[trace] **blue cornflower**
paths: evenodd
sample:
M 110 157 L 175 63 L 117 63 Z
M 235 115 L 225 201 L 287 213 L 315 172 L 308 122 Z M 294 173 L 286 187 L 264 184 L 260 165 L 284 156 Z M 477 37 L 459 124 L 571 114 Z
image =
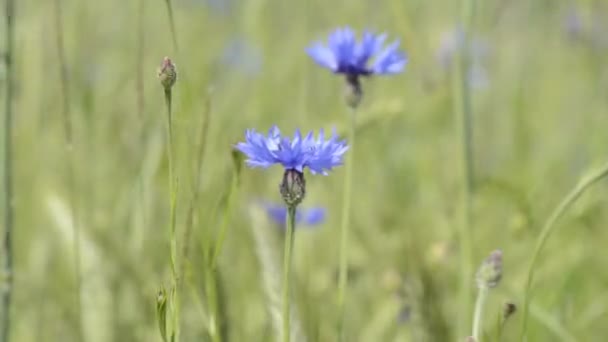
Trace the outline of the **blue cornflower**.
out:
M 407 58 L 405 54 L 399 50 L 399 40 L 395 41 L 386 47 L 383 47 L 387 34 L 376 35 L 368 31 L 364 32 L 361 41 L 357 43 L 355 32 L 349 27 L 337 29 L 328 36 L 327 46 L 322 42 L 315 42 L 306 50 L 310 57 L 319 65 L 339 74 L 344 74 L 352 78 L 360 76 L 397 74 L 403 71 L 407 62 Z
M 326 215 L 326 209 L 321 207 L 312 207 L 307 209 L 301 208 L 297 208 L 295 220 L 297 227 L 301 224 L 309 226 L 313 226 L 318 225 L 324 222 Z M 286 222 L 287 214 L 287 209 L 284 205 L 280 205 L 271 203 L 264 203 L 263 207 L 270 219 L 280 226 L 284 227 Z
M 246 141 L 237 144 L 236 148 L 247 156 L 246 163 L 251 167 L 267 168 L 275 164 L 280 164 L 287 170 L 294 170 L 302 174 L 305 167 L 313 173 L 327 175 L 327 171 L 342 164 L 344 153 L 349 149 L 345 141 L 339 141 L 335 133 L 329 139 L 325 141 L 324 131 L 320 130 L 318 138 L 314 139 L 313 132 L 308 133 L 304 138 L 297 129 L 293 138 L 283 137 L 277 127 L 273 126 L 266 136 L 253 130 L 246 130 Z

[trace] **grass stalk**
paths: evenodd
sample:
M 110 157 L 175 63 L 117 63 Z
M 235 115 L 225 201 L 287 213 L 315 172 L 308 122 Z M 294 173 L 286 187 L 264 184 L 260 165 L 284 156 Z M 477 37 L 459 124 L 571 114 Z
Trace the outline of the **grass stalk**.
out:
M 171 33 L 172 40 L 175 51 L 178 52 L 178 45 L 176 31 L 174 16 L 173 8 L 172 5 L 171 0 L 165 0 L 168 16 Z
M 206 284 L 207 298 L 209 305 L 209 332 L 213 342 L 219 342 L 222 340 L 221 324 L 220 319 L 221 319 L 218 295 L 217 267 L 218 259 L 222 251 L 231 217 L 234 204 L 234 198 L 238 188 L 240 173 L 240 159 L 238 154 L 233 154 L 234 169 L 229 190 L 226 196 L 225 205 L 222 215 L 222 219 L 219 232 L 214 244 L 209 253 L 210 256 L 206 272 Z
M 73 129 L 73 125 L 70 108 L 70 95 L 67 60 L 65 54 L 65 50 L 62 23 L 64 22 L 62 4 L 61 0 L 54 0 L 56 43 L 59 63 L 60 67 L 60 82 L 61 94 L 64 131 L 64 141 L 68 162 L 68 202 L 70 207 L 72 228 L 74 236 L 73 243 L 74 265 L 75 271 L 76 295 L 75 300 L 77 332 L 80 341 L 84 341 L 84 336 L 82 318 L 82 302 L 81 304 L 82 290 L 81 259 L 80 252 L 80 230 L 76 205 L 76 192 L 75 175 L 76 159 L 74 148 Z
M 218 293 L 216 277 L 216 269 L 208 266 L 205 270 L 205 288 L 208 306 L 209 306 L 208 311 L 209 311 L 208 318 L 208 332 L 212 342 L 221 342 L 222 338 L 219 319 L 220 319 L 219 309 L 218 302 Z
M 529 308 L 531 297 L 531 288 L 534 278 L 534 273 L 536 269 L 536 265 L 541 252 L 550 236 L 556 227 L 556 223 L 564 214 L 576 201 L 587 190 L 599 181 L 608 176 L 608 162 L 598 169 L 591 172 L 580 180 L 574 188 L 567 194 L 553 211 L 546 221 L 538 238 L 532 256 L 528 270 L 525 286 L 523 311 L 521 337 L 521 341 L 525 340 L 529 313 Z
M 344 341 L 345 302 L 348 279 L 348 258 L 350 219 L 352 188 L 352 182 L 354 166 L 355 133 L 356 127 L 356 107 L 351 107 L 349 126 L 348 142 L 349 144 L 350 161 L 346 163 L 345 168 L 342 213 L 340 231 L 339 273 L 338 284 L 338 296 L 337 300 L 338 310 L 338 335 L 339 341 Z
M 8 342 L 10 334 L 10 318 L 13 283 L 13 242 L 12 238 L 14 219 L 13 192 L 12 174 L 13 168 L 13 156 L 12 135 L 13 117 L 12 104 L 14 93 L 14 75 L 13 56 L 14 50 L 14 0 L 7 0 L 5 11 L 6 34 L 5 39 L 6 44 L 5 59 L 6 78 L 5 93 L 5 102 L 3 154 L 3 169 L 4 175 L 3 179 L 4 197 L 4 228 L 3 245 L 4 253 L 3 257 L 2 312 L 2 319 L 0 329 L 0 341 L 4 342 Z
M 208 92 L 205 102 L 205 108 L 203 112 L 202 122 L 199 133 L 199 142 L 197 146 L 197 157 L 195 166 L 195 170 L 193 192 L 189 207 L 185 231 L 183 235 L 184 241 L 182 253 L 182 259 L 184 262 L 181 268 L 185 267 L 186 263 L 189 259 L 190 255 L 190 242 L 196 214 L 196 208 L 198 207 L 200 192 L 201 194 L 201 175 L 204 162 L 207 143 L 211 109 L 211 94 Z M 182 268 L 182 274 L 184 274 L 184 270 Z
M 296 206 L 291 205 L 287 207 L 288 212 L 286 226 L 286 234 L 284 244 L 284 254 L 283 277 L 282 303 L 283 305 L 282 309 L 283 323 L 283 342 L 289 342 L 291 338 L 291 302 L 290 293 L 292 266 L 294 238 L 295 236 L 295 228 Z
M 136 79 L 136 101 L 137 115 L 142 124 L 142 128 L 140 134 L 141 148 L 144 149 L 146 141 L 145 127 L 146 117 L 144 116 L 145 104 L 144 62 L 145 38 L 144 30 L 145 26 L 144 22 L 145 0 L 139 0 L 137 10 L 137 45 L 135 53 Z M 140 254 L 143 250 L 146 222 L 145 180 L 143 174 L 143 164 L 146 157 L 142 156 L 142 169 L 138 176 L 139 213 L 141 218 L 140 224 L 136 228 L 135 241 L 135 248 Z
M 238 172 L 238 166 L 235 166 L 234 174 L 232 178 L 229 191 L 226 198 L 226 206 L 223 212 L 222 217 L 222 221 L 215 244 L 213 250 L 212 256 L 210 261 L 210 265 L 213 269 L 217 267 L 217 261 L 225 243 L 226 235 L 232 214 L 233 204 L 234 199 L 238 185 L 239 179 Z
M 461 221 L 459 227 L 459 247 L 461 255 L 460 260 L 460 272 L 461 280 L 459 294 L 459 312 L 471 312 L 471 303 L 470 288 L 473 271 L 472 264 L 472 202 L 474 187 L 473 126 L 473 115 L 469 77 L 469 57 L 471 29 L 475 7 L 475 0 L 463 0 L 462 15 L 463 34 L 462 43 L 458 52 L 458 59 L 455 64 L 456 68 L 453 77 L 453 102 L 457 125 L 458 140 L 461 147 L 461 196 L 460 203 Z M 464 336 L 468 325 L 467 319 L 468 315 L 459 315 L 457 330 L 458 336 Z
M 177 258 L 176 223 L 177 187 L 177 180 L 175 176 L 173 149 L 172 105 L 172 92 L 170 87 L 164 90 L 167 113 L 167 147 L 169 170 L 170 207 L 170 224 L 169 228 L 170 248 L 170 262 L 173 288 L 171 292 L 171 314 L 173 331 L 171 340 L 176 342 L 179 341 L 179 310 L 180 303 L 179 294 L 179 282 Z

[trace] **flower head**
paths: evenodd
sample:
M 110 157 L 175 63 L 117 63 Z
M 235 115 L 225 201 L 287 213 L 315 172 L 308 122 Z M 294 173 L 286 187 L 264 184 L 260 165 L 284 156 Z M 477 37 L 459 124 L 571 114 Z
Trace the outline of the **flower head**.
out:
M 309 208 L 297 208 L 295 220 L 297 226 L 303 225 L 310 226 L 320 225 L 325 220 L 326 214 L 326 209 L 321 207 L 313 207 Z M 269 218 L 283 228 L 286 222 L 287 214 L 287 208 L 283 205 L 279 205 L 271 203 L 266 203 L 263 205 Z
M 404 53 L 399 50 L 399 41 L 397 40 L 385 47 L 384 46 L 387 34 L 376 35 L 368 31 L 364 32 L 361 41 L 357 43 L 355 31 L 348 27 L 337 29 L 329 35 L 327 44 L 318 41 L 314 43 L 306 50 L 310 57 L 318 64 L 336 73 L 354 76 L 383 75 L 399 73 L 403 71 L 407 62 L 407 58 Z
M 327 175 L 327 171 L 342 164 L 344 153 L 349 149 L 345 141 L 339 141 L 335 133 L 329 139 L 325 139 L 323 130 L 320 130 L 316 140 L 311 132 L 303 137 L 298 129 L 292 138 L 283 137 L 277 127 L 273 126 L 266 136 L 253 130 L 246 130 L 245 142 L 241 142 L 236 145 L 236 149 L 247 155 L 246 163 L 251 167 L 267 168 L 275 164 L 280 164 L 287 170 L 296 170 L 301 174 L 306 167 L 310 169 L 311 173 Z

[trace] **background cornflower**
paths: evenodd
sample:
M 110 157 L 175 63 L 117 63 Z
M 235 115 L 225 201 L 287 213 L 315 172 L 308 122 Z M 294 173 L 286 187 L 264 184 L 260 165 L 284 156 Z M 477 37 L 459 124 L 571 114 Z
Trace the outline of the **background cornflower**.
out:
M 481 89 L 486 88 L 489 84 L 489 77 L 486 65 L 490 52 L 490 46 L 486 41 L 478 37 L 472 37 L 467 50 L 463 52 L 468 62 L 467 76 L 467 80 L 471 87 L 475 89 Z M 458 54 L 464 49 L 465 33 L 460 27 L 449 31 L 446 31 L 441 34 L 440 41 L 435 53 L 435 57 L 438 65 L 446 73 L 451 71 L 454 67 Z
M 399 39 L 385 47 L 386 34 L 377 35 L 365 30 L 363 34 L 361 40 L 357 41 L 355 31 L 348 27 L 335 29 L 328 37 L 327 44 L 317 41 L 306 49 L 309 56 L 318 64 L 336 73 L 345 75 L 346 85 L 345 101 L 351 109 L 349 132 L 349 139 L 352 149 L 355 141 L 356 111 L 363 97 L 363 91 L 360 80 L 362 76 L 398 74 L 404 70 L 407 62 L 406 54 L 399 50 Z M 344 181 L 343 201 L 340 244 L 340 256 L 338 302 L 338 308 L 341 317 L 338 326 L 338 335 L 340 341 L 344 340 L 342 321 L 344 314 L 344 305 L 347 277 L 347 266 L 348 236 L 351 195 L 353 161 L 347 165 Z
M 320 41 L 315 42 L 306 49 L 307 53 L 317 64 L 330 70 L 337 74 L 345 74 L 347 87 L 346 102 L 353 108 L 358 106 L 363 94 L 360 82 L 360 76 L 383 75 L 397 74 L 403 71 L 407 62 L 407 57 L 399 48 L 399 39 L 385 47 L 386 34 L 377 35 L 368 31 L 364 32 L 360 41 L 358 43 L 354 29 L 347 27 L 337 29 L 330 33 L 326 44 Z
M 317 207 L 303 208 L 299 207 L 296 211 L 295 223 L 299 225 L 299 224 L 307 226 L 317 226 L 324 222 L 326 218 L 326 209 L 322 207 Z M 280 226 L 284 227 L 286 222 L 288 212 L 285 206 L 267 202 L 268 203 L 263 203 L 263 207 L 267 215 L 272 221 Z
M 399 46 L 400 42 L 397 40 L 385 47 L 384 45 L 387 35 L 383 34 L 377 35 L 368 31 L 363 32 L 361 41 L 357 42 L 355 31 L 348 27 L 343 28 L 339 28 L 330 34 L 326 45 L 322 42 L 316 42 L 306 49 L 310 57 L 319 65 L 339 74 L 354 76 L 385 75 L 399 73 L 404 70 L 407 60 L 405 54 L 399 50 Z

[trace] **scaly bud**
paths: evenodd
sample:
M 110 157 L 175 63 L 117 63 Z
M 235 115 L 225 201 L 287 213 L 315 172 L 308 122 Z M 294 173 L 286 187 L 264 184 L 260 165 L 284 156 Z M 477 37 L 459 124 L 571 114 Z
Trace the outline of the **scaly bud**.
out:
M 158 70 L 158 76 L 162 85 L 166 91 L 170 90 L 175 83 L 177 79 L 177 73 L 176 66 L 172 62 L 170 58 L 166 57 L 165 56 Z
M 305 181 L 303 173 L 293 169 L 287 169 L 284 174 L 282 182 L 280 185 L 280 192 L 285 202 L 288 207 L 295 207 L 301 203 L 305 196 Z

